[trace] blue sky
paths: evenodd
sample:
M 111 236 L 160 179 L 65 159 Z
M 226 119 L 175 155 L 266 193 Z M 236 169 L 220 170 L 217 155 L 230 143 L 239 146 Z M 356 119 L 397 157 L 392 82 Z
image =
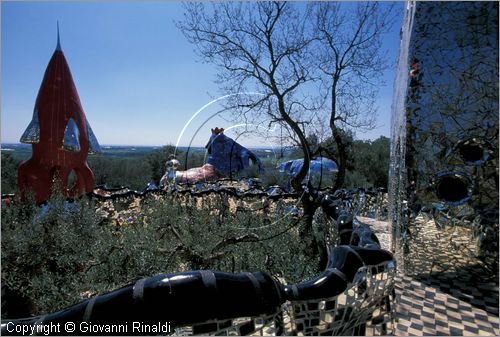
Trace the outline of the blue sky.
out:
M 85 112 L 100 144 L 145 145 L 175 144 L 183 127 L 193 114 L 217 96 L 217 88 L 213 83 L 216 69 L 209 64 L 202 64 L 191 46 L 173 22 L 182 18 L 183 9 L 179 2 L 15 2 L 2 1 L 1 6 L 1 65 L 2 69 L 1 124 L 1 141 L 5 143 L 17 142 L 31 119 L 36 96 L 42 80 L 45 69 L 56 46 L 56 21 L 60 24 L 61 45 L 71 70 Z M 363 139 L 374 139 L 381 135 L 390 136 L 390 111 L 395 71 L 394 65 L 385 74 L 387 85 L 380 90 L 378 128 L 365 134 L 358 133 L 357 137 Z M 394 63 L 398 54 L 400 18 L 385 41 L 390 60 Z M 193 145 L 203 145 L 209 135 L 209 127 L 223 126 L 224 121 L 212 120 Z M 186 145 L 190 140 L 183 136 L 179 145 Z M 208 109 L 217 109 L 214 104 L 204 112 L 209 113 Z M 403 3 L 399 5 L 402 18 Z

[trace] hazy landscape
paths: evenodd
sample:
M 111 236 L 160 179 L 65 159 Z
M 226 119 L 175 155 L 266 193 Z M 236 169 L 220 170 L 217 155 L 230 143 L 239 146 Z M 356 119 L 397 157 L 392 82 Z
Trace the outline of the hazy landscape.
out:
M 202 147 L 186 147 L 179 147 L 176 151 L 174 146 L 141 146 L 119 145 L 103 145 L 101 154 L 89 154 L 88 161 L 96 178 L 96 184 L 105 184 L 109 186 L 127 186 L 133 189 L 142 190 L 148 183 L 153 182 L 157 184 L 166 171 L 165 164 L 167 156 L 175 152 L 181 163 L 180 169 L 183 170 L 203 165 L 207 159 L 206 149 Z M 389 151 L 389 138 L 381 137 L 373 141 L 351 140 L 352 148 L 349 160 L 344 187 L 387 187 L 388 179 Z M 265 171 L 260 173 L 251 170 L 241 173 L 238 177 L 249 176 L 255 177 L 260 176 L 267 184 L 272 185 L 281 183 L 284 177 L 276 169 L 277 164 L 292 159 L 297 159 L 303 156 L 301 149 L 292 147 L 280 149 L 260 148 L 250 148 L 261 160 Z M 17 169 L 19 163 L 30 158 L 32 149 L 30 144 L 9 144 L 2 144 L 1 152 L 2 158 L 2 177 L 1 190 L 3 194 L 14 193 L 16 189 Z M 332 184 L 332 178 L 331 174 L 323 184 Z M 370 162 L 370 167 L 364 164 Z M 186 152 L 188 156 L 186 162 Z
M 141 157 L 156 151 L 160 150 L 163 146 L 146 146 L 124 145 L 101 145 L 102 153 L 98 154 L 89 154 L 90 158 L 97 156 L 124 158 L 134 158 Z M 1 149 L 2 153 L 10 153 L 15 159 L 22 160 L 28 159 L 31 155 L 32 149 L 30 144 L 14 143 L 1 144 Z M 257 147 L 254 148 L 250 147 L 259 157 L 265 158 L 273 155 L 273 149 Z M 206 149 L 203 147 L 189 147 L 191 153 L 200 154 L 205 153 Z M 189 148 L 180 146 L 177 151 L 184 152 Z M 283 149 L 284 154 L 288 154 L 291 151 L 288 149 Z M 278 152 L 277 155 L 281 155 Z

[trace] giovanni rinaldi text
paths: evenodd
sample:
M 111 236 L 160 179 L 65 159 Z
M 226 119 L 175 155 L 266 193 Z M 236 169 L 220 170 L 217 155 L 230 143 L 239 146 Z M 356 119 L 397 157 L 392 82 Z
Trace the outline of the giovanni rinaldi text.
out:
M 153 334 L 170 333 L 171 329 L 169 322 L 159 322 L 153 323 L 132 321 L 134 322 L 126 322 L 118 324 L 95 324 L 91 322 L 75 322 L 56 323 L 52 322 L 48 323 L 39 323 L 32 325 L 17 325 L 12 322 L 4 323 L 8 332 L 25 336 L 42 335 L 49 335 L 59 333 L 77 334 L 88 333 L 116 334 L 125 333 L 136 333 Z

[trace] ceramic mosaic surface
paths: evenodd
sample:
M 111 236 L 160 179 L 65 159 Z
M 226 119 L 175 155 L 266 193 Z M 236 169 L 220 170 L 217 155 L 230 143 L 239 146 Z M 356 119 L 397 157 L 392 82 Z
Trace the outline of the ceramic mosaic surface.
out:
M 393 108 L 390 193 L 391 203 L 390 218 L 393 230 L 393 244 L 401 271 L 408 275 L 434 275 L 438 273 L 456 273 L 466 268 L 472 269 L 480 279 L 498 278 L 498 49 L 498 2 L 408 2 L 406 14 L 401 33 L 401 47 Z M 422 217 L 431 218 L 436 229 L 423 228 L 417 220 Z

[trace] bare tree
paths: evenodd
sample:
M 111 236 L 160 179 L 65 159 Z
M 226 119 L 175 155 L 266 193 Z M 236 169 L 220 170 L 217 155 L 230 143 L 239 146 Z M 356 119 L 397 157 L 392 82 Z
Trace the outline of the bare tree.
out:
M 304 157 L 309 159 L 311 150 L 307 141 L 304 126 L 308 121 L 307 113 L 310 109 L 307 96 L 299 89 L 312 79 L 311 74 L 312 65 L 308 47 L 313 41 L 311 30 L 306 28 L 308 12 L 299 11 L 287 2 L 228 3 L 222 2 L 208 7 L 200 3 L 186 3 L 184 21 L 176 23 L 188 40 L 196 46 L 196 50 L 204 60 L 219 67 L 217 81 L 223 93 L 231 95 L 227 101 L 227 108 L 248 120 L 267 120 L 271 124 L 286 125 L 292 132 L 293 137 L 304 152 Z M 295 189 L 302 192 L 301 183 L 308 173 L 310 160 L 305 160 L 301 170 L 292 182 Z M 239 94 L 258 92 L 259 96 Z
M 391 30 L 395 17 L 393 4 L 382 4 L 378 2 L 360 2 L 355 4 L 334 2 L 319 2 L 311 5 L 312 16 L 314 17 L 316 63 L 321 85 L 324 101 L 324 110 L 329 117 L 329 126 L 336 145 L 336 154 L 329 153 L 331 157 L 338 160 L 339 171 L 335 180 L 334 190 L 342 187 L 344 181 L 347 163 L 347 150 L 343 135 L 346 130 L 366 130 L 374 127 L 377 110 L 375 103 L 379 88 L 383 83 L 382 76 L 389 63 L 386 56 L 382 51 L 382 36 Z
M 309 170 L 312 149 L 306 133 L 317 134 L 314 129 L 319 121 L 327 119 L 333 137 L 337 145 L 339 172 L 334 188 L 340 188 L 344 180 L 347 148 L 342 138 L 342 128 L 372 127 L 376 109 L 373 105 L 379 78 L 372 78 L 379 75 L 386 64 L 379 53 L 382 35 L 389 27 L 389 11 L 381 11 L 378 3 L 359 3 L 354 12 L 343 10 L 353 4 L 315 3 L 306 6 L 285 2 L 223 2 L 208 6 L 198 3 L 185 3 L 184 20 L 176 24 L 206 63 L 215 64 L 219 69 L 217 81 L 222 92 L 230 97 L 226 107 L 246 120 L 268 121 L 272 124 L 286 125 L 292 140 L 296 140 L 304 155 L 304 163 L 300 171 L 292 180 L 292 185 L 298 192 L 304 192 L 302 182 Z M 312 217 L 319 204 L 306 194 L 302 199 L 304 218 L 301 235 L 308 243 L 310 254 L 317 254 L 319 249 L 321 258 L 320 267 L 325 263 L 327 256 L 326 247 L 320 247 L 312 232 Z M 240 95 L 257 91 L 258 95 Z M 334 153 L 329 156 L 336 160 Z M 326 110 L 327 102 L 331 103 Z

